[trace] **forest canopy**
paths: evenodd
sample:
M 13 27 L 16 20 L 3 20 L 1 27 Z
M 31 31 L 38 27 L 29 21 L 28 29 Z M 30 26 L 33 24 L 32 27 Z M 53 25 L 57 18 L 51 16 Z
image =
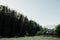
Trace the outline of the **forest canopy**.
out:
M 11 37 L 18 36 L 19 37 L 27 35 L 29 36 L 33 36 L 37 34 L 37 32 L 43 29 L 41 25 L 40 25 L 36 22 L 32 20 L 30 20 L 27 18 L 28 17 L 21 14 L 16 11 L 11 9 L 6 6 L 0 5 L 0 36 L 3 37 Z

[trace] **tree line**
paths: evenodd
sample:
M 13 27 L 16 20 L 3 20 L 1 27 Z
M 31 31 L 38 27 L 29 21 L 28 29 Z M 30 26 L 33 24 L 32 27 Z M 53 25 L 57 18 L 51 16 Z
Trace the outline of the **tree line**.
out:
M 6 6 L 0 5 L 0 36 L 5 37 L 10 37 L 19 36 L 17 37 L 26 36 L 24 35 L 32 36 L 36 35 L 36 33 L 41 29 L 39 27 L 43 28 L 41 27 L 43 26 L 41 26 L 34 21 L 32 20 L 28 20 L 27 16 L 25 16 L 21 14 L 16 11 L 11 9 Z
M 23 14 L 19 13 L 16 11 L 11 9 L 6 6 L 0 5 L 0 36 L 3 37 L 16 37 L 14 36 L 20 37 L 25 36 L 29 36 L 42 35 L 46 33 L 48 29 L 46 28 L 44 28 L 36 22 L 32 20 L 29 20 L 26 15 L 25 17 Z M 59 36 L 60 34 L 60 25 L 58 25 L 57 27 L 56 25 L 55 31 Z

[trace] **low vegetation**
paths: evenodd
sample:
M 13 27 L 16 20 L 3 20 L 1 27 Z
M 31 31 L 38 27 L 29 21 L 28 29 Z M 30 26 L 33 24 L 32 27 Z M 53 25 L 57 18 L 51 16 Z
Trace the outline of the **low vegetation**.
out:
M 13 38 L 0 38 L 0 40 L 60 40 L 60 38 L 48 36 L 36 36 L 32 37 L 25 37 Z

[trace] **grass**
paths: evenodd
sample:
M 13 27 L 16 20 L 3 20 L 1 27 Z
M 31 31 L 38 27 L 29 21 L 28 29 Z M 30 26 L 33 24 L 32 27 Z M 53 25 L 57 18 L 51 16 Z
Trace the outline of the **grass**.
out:
M 60 40 L 60 38 L 56 37 L 46 36 L 35 36 L 33 37 L 25 37 L 13 38 L 0 38 L 0 40 Z

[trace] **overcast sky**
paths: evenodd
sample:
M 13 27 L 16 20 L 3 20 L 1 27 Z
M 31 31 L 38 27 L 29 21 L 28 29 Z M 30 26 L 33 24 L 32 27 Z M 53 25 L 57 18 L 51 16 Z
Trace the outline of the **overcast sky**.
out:
M 0 0 L 0 3 L 1 5 L 5 5 L 12 9 L 14 9 L 21 12 L 23 15 L 27 16 L 29 20 L 33 20 L 40 24 L 40 25 L 44 26 L 49 25 L 53 25 L 60 24 L 60 0 Z M 48 27 L 51 28 L 53 27 Z

